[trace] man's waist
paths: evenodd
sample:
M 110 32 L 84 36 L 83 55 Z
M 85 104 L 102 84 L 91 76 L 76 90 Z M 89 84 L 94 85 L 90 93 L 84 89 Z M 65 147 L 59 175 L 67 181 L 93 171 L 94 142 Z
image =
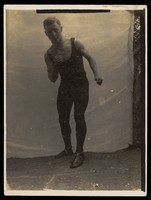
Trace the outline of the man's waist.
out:
M 61 78 L 61 80 L 71 80 L 71 81 L 75 79 L 83 79 L 87 76 L 86 75 L 85 71 L 80 71 L 82 72 L 74 72 L 66 73 L 62 74 L 64 73 L 60 74 Z

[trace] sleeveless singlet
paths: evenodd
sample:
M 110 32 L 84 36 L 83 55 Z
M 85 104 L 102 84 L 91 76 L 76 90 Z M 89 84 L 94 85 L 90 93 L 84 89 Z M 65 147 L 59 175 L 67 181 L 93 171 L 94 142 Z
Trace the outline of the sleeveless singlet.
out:
M 60 64 L 59 63 L 58 69 L 59 75 L 60 73 L 61 81 L 70 82 L 70 81 L 75 82 L 81 79 L 85 79 L 86 77 L 86 73 L 84 69 L 84 66 L 82 56 L 78 51 L 74 43 L 75 38 L 71 38 L 71 42 L 72 48 L 71 57 L 67 60 Z

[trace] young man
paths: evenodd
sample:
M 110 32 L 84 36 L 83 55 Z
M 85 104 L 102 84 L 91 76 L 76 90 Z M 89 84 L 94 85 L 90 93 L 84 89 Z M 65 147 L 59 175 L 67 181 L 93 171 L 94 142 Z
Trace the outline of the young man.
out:
M 73 38 L 69 39 L 62 36 L 62 27 L 60 22 L 57 18 L 53 17 L 49 17 L 43 21 L 45 32 L 52 44 L 50 48 L 46 51 L 44 56 L 47 67 L 48 73 L 48 78 L 54 83 L 57 79 L 59 73 L 61 78 L 61 82 L 58 91 L 57 104 L 57 108 L 59 116 L 59 121 L 64 142 L 65 146 L 64 150 L 55 157 L 59 158 L 65 156 L 72 155 L 73 153 L 71 142 L 71 128 L 69 122 L 70 114 L 73 103 L 74 105 L 74 117 L 76 124 L 76 133 L 77 145 L 74 159 L 71 163 L 70 168 L 74 168 L 78 167 L 83 164 L 84 158 L 83 147 L 87 129 L 86 131 L 85 112 L 88 104 L 89 94 L 89 85 L 84 68 L 82 56 L 86 58 L 93 72 L 95 81 L 98 85 L 102 85 L 102 79 L 99 75 L 95 61 L 85 48 L 83 44 L 77 40 Z

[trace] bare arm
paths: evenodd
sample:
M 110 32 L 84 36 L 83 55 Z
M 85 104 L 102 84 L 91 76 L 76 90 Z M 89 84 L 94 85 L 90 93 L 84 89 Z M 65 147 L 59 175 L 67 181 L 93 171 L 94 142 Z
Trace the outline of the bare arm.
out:
M 93 72 L 95 80 L 97 83 L 97 84 L 101 85 L 103 80 L 99 74 L 96 62 L 94 58 L 90 55 L 88 51 L 87 51 L 82 43 L 78 41 L 75 41 L 75 44 L 77 49 L 81 54 L 83 56 L 86 58 Z
M 47 51 L 44 55 L 45 62 L 47 66 L 48 78 L 53 82 L 55 82 L 57 80 L 58 76 L 58 72 L 54 65 L 52 61 L 49 57 Z

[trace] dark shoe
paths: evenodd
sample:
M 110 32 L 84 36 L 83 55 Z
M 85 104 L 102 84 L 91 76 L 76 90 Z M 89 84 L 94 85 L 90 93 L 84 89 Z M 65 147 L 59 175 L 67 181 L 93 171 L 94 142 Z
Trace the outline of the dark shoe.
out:
M 71 155 L 73 154 L 73 150 L 72 149 L 68 150 L 64 149 L 66 150 L 64 150 L 55 156 L 55 158 L 60 158 Z
M 76 168 L 82 165 L 84 161 L 84 153 L 83 152 L 81 153 L 76 153 L 75 157 L 70 166 L 70 168 Z

